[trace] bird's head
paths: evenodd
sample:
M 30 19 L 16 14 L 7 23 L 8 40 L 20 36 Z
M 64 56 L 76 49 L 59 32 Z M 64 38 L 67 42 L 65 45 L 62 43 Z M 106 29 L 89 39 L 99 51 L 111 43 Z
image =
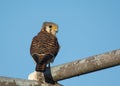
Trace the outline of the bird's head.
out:
M 50 33 L 55 36 L 58 31 L 58 25 L 54 23 L 50 22 L 44 22 L 42 27 L 42 31 L 46 31 L 46 32 Z

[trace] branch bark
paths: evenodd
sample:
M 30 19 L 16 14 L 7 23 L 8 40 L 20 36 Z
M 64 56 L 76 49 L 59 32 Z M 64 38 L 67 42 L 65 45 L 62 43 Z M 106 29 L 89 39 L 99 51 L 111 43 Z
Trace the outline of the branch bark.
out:
M 114 51 L 98 55 L 93 56 L 80 60 L 75 61 L 68 63 L 56 66 L 51 68 L 51 73 L 54 81 L 57 81 L 66 79 L 77 76 L 88 73 L 99 70 L 115 66 L 120 65 L 120 50 L 114 50 Z M 48 75 L 49 77 L 49 74 Z
M 12 78 L 4 77 L 0 76 L 0 86 L 43 86 L 41 85 L 36 81 L 26 80 L 22 79 Z
M 31 80 L 20 79 L 16 78 L 12 78 L 0 76 L 0 86 L 63 86 L 57 83 L 56 84 L 44 83 L 46 82 L 42 83 L 37 81 Z

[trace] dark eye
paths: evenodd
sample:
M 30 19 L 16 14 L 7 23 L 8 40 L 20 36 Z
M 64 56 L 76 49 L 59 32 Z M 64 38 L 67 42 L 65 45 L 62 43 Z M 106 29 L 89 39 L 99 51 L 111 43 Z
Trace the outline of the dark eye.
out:
M 52 28 L 52 25 L 49 25 L 49 28 Z

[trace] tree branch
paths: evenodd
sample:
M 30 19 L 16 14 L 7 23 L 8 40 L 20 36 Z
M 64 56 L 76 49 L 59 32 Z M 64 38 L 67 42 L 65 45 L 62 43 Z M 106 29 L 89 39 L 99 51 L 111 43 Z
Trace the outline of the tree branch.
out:
M 51 73 L 54 81 L 57 81 L 66 79 L 77 76 L 88 73 L 99 70 L 115 66 L 120 65 L 120 50 L 114 50 L 114 51 L 98 55 L 92 56 L 91 57 L 80 60 L 75 61 L 68 63 L 56 66 L 51 68 Z M 48 75 L 49 77 L 49 74 Z
M 4 77 L 0 76 L 0 86 L 63 86 L 57 83 L 56 84 L 44 83 L 46 82 L 42 83 L 37 81 L 29 80 L 22 79 L 14 78 Z
M 4 77 L 0 76 L 0 86 L 40 86 L 42 85 L 38 85 L 40 84 L 36 81 L 27 80 L 21 79 L 12 78 Z

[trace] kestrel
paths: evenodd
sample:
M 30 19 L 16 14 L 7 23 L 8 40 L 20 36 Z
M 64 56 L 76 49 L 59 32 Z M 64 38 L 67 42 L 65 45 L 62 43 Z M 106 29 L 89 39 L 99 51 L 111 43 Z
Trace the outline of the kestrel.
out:
M 58 52 L 60 47 L 57 39 L 56 34 L 58 31 L 58 25 L 54 23 L 50 22 L 44 22 L 41 30 L 33 39 L 31 45 L 30 52 L 33 58 L 36 63 L 36 67 L 35 70 L 37 71 L 44 72 L 46 69 L 47 64 L 50 64 L 50 62 L 53 62 Z

